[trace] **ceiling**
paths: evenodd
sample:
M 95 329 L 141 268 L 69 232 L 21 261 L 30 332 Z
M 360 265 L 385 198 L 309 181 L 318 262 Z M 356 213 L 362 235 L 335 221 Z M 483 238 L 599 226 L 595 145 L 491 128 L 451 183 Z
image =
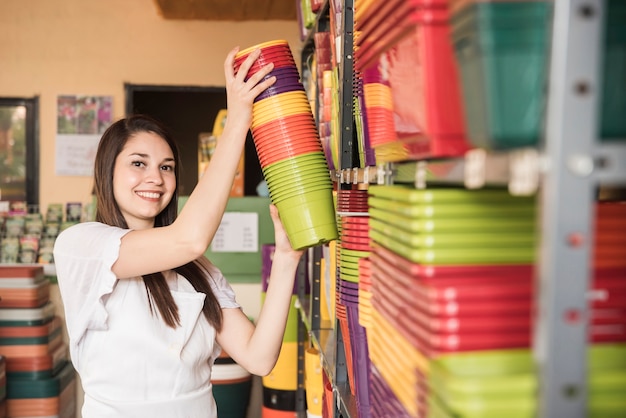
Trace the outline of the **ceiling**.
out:
M 161 14 L 166 19 L 189 20 L 239 21 L 260 20 L 296 20 L 296 0 L 154 0 Z

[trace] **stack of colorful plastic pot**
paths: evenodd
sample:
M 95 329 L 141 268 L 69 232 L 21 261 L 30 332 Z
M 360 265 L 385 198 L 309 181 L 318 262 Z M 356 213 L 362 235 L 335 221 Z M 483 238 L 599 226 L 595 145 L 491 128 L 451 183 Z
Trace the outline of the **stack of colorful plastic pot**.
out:
M 440 188 L 421 190 L 403 186 L 372 186 L 368 190 L 371 246 L 372 320 L 367 332 L 372 364 L 402 405 L 408 416 L 432 416 L 430 401 L 436 393 L 430 379 L 430 369 L 434 359 L 470 351 L 529 349 L 531 336 L 532 265 L 535 244 L 536 204 L 533 197 L 513 197 L 505 190 L 489 189 L 470 191 L 462 189 Z M 394 403 L 380 402 L 374 397 L 372 409 L 397 416 Z M 512 396 L 518 394 L 511 389 Z
M 368 234 L 369 227 L 368 204 L 368 195 L 367 190 L 338 190 L 336 203 L 340 236 L 338 243 L 337 259 L 340 260 L 338 270 L 336 274 L 336 314 L 343 338 L 350 389 L 355 396 L 358 417 L 367 418 L 372 416 L 370 389 L 370 366 L 366 328 L 360 323 L 361 273 L 360 262 L 366 259 L 371 249 Z M 369 320 L 366 314 L 365 321 Z
M 43 267 L 30 265 L 0 265 L 0 288 L 2 295 L 0 306 L 0 362 L 4 372 L 0 374 L 0 417 L 8 416 L 17 417 L 50 416 L 66 417 L 73 416 L 76 408 L 76 374 L 69 360 L 67 345 L 63 342 L 62 327 L 62 319 L 55 315 L 55 305 L 50 301 L 49 286 L 44 275 Z
M 285 229 L 294 248 L 301 249 L 325 243 L 337 238 L 337 230 L 332 193 L 333 186 L 329 170 L 313 115 L 288 43 L 282 39 L 263 43 L 239 52 L 235 58 L 235 71 L 252 51 L 259 49 L 262 53 L 247 73 L 248 78 L 269 62 L 274 63 L 274 68 L 266 77 L 276 76 L 276 83 L 257 96 L 253 108 L 252 134 L 263 173 L 269 189 L 272 202 L 277 206 Z
M 216 360 L 211 375 L 211 382 L 213 386 L 213 392 L 217 406 L 220 411 L 220 416 L 227 416 L 233 418 L 245 418 L 250 401 L 252 378 L 251 374 L 244 368 L 238 364 L 223 350 L 220 355 Z
M 262 377 L 262 395 L 263 403 L 262 418 L 293 418 L 297 417 L 298 361 L 298 325 L 300 321 L 297 308 L 298 294 L 298 284 L 296 280 L 292 295 L 280 352 L 276 365 L 268 375 Z M 275 244 L 263 244 L 261 251 L 262 258 L 261 285 L 261 307 L 265 304 L 267 291 L 270 284 L 270 276 L 275 248 Z M 309 293 L 309 287 L 305 285 L 305 298 Z M 308 284 L 308 275 L 305 271 L 304 282 Z M 303 257 L 303 263 L 307 262 L 306 252 Z
M 373 147 L 396 140 L 394 117 L 393 101 L 390 83 L 381 74 L 378 66 L 363 70 L 363 92 L 365 108 L 365 113 L 367 121 L 367 130 L 369 138 Z

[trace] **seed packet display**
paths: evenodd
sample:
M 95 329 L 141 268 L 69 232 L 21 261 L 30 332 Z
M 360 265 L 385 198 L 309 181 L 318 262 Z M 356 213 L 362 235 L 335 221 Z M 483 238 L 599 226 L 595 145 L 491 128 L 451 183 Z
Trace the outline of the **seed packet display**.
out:
M 67 202 L 66 205 L 66 222 L 78 222 L 81 220 L 82 210 L 82 202 Z

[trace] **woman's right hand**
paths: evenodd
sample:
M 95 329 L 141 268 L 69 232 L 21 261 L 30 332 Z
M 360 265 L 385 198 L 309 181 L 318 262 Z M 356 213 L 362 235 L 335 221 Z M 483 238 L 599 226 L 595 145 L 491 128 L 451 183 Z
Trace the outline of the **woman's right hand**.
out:
M 265 80 L 262 79 L 273 70 L 273 63 L 266 65 L 246 80 L 248 72 L 251 67 L 260 54 L 260 49 L 255 50 L 249 54 L 239 68 L 238 72 L 235 74 L 234 64 L 236 55 L 239 50 L 239 46 L 229 52 L 224 63 L 224 69 L 226 82 L 227 100 L 227 124 L 231 127 L 238 127 L 247 131 L 250 127 L 252 120 L 252 106 L 255 98 L 266 89 L 275 83 L 276 77 L 269 77 Z

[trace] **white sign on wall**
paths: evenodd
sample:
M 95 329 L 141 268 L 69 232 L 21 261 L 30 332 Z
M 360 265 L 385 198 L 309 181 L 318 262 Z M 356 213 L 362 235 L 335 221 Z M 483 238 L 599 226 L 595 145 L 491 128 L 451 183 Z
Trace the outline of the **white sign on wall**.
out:
M 258 252 L 258 213 L 254 212 L 225 212 L 219 227 L 211 244 L 211 251 L 216 252 Z

